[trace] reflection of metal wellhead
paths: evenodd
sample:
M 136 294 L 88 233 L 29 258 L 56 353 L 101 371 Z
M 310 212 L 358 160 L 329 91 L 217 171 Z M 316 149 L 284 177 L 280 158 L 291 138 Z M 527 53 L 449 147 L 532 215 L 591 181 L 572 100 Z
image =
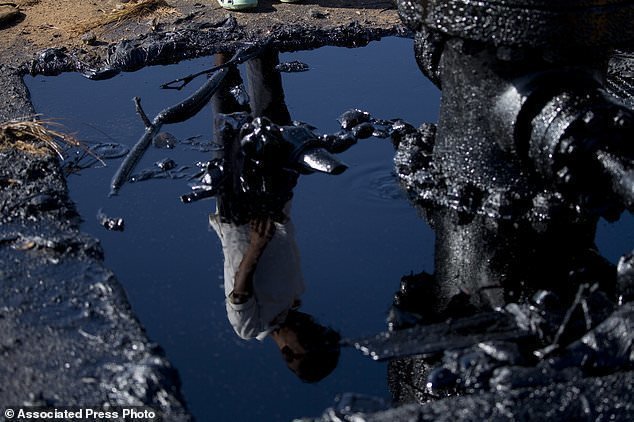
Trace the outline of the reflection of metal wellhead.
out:
M 239 189 L 246 193 L 259 194 L 271 196 L 291 187 L 285 185 L 298 173 L 308 174 L 318 172 L 334 175 L 342 174 L 348 168 L 338 157 L 325 148 L 329 146 L 305 125 L 289 126 L 277 126 L 267 118 L 259 117 L 251 120 L 246 114 L 233 114 L 220 116 L 226 124 L 222 128 L 222 137 L 225 146 L 224 155 L 235 157 L 229 162 L 225 162 L 225 158 L 217 158 L 208 163 L 200 181 L 192 185 L 192 192 L 181 196 L 181 201 L 187 203 L 219 195 L 224 189 Z M 239 176 L 240 182 L 235 181 L 227 186 L 228 177 Z M 240 149 L 231 153 L 226 149 L 234 146 Z

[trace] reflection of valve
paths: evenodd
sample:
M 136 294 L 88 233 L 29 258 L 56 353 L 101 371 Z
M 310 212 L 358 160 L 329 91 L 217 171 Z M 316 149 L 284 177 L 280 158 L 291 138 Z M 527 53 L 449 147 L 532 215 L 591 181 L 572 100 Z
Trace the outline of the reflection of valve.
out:
M 218 195 L 224 189 L 236 189 L 245 194 L 261 198 L 277 198 L 278 201 L 290 191 L 294 185 L 297 174 L 306 174 L 317 172 L 338 175 L 348 168 L 333 152 L 342 152 L 341 148 L 334 148 L 335 144 L 327 142 L 324 138 L 317 135 L 306 125 L 286 126 L 278 126 L 265 117 L 250 118 L 240 113 L 229 116 L 218 117 L 224 120 L 222 139 L 223 143 L 231 142 L 236 136 L 239 141 L 239 149 L 230 157 L 210 161 L 207 165 L 200 182 L 192 186 L 193 192 L 182 196 L 181 200 L 186 203 L 201 199 Z M 237 175 L 236 182 L 228 188 L 228 172 Z
M 245 158 L 261 162 L 261 166 L 280 166 L 304 173 L 321 172 L 331 174 L 339 174 L 346 170 L 347 166 L 327 150 L 327 144 L 306 126 L 277 126 L 265 117 L 258 117 L 243 127 L 241 131 L 241 144 L 245 154 Z

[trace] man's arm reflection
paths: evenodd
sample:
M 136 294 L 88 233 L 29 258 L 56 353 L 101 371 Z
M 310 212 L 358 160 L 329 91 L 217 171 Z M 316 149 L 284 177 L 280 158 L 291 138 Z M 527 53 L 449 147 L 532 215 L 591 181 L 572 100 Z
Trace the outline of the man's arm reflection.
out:
M 221 240 L 224 257 L 224 283 L 228 318 L 236 333 L 244 339 L 272 337 L 289 368 L 301 379 L 307 382 L 315 382 L 327 376 L 337 365 L 339 354 L 339 335 L 333 329 L 319 325 L 311 316 L 298 311 L 305 288 L 293 223 L 290 218 L 290 200 L 298 175 L 286 169 L 273 169 L 273 175 L 268 174 L 269 180 L 274 180 L 274 189 L 266 192 L 266 197 L 245 194 L 237 187 L 242 175 L 233 173 L 232 182 L 234 188 L 226 190 L 218 199 L 218 212 L 210 217 L 210 223 Z M 249 86 L 250 104 L 241 104 L 229 90 L 241 82 L 238 69 L 232 68 L 226 78 L 226 84 L 213 99 L 215 112 L 225 114 L 245 110 L 256 116 L 265 116 L 276 124 L 285 125 L 290 123 L 290 116 L 285 104 L 280 75 L 275 69 L 278 59 L 277 52 L 269 51 L 246 64 Z M 237 136 L 229 146 L 225 139 L 223 150 L 225 163 L 238 169 L 240 141 Z M 226 58 L 219 55 L 216 60 L 221 62 Z

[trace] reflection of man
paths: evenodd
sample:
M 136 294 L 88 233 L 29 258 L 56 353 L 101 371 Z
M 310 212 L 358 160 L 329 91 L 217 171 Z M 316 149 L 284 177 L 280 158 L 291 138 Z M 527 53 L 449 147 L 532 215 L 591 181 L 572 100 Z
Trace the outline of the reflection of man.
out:
M 225 296 L 227 297 L 227 311 L 230 322 L 237 334 L 244 339 L 256 338 L 262 339 L 272 332 L 286 316 L 288 310 L 297 308 L 300 303 L 300 298 L 305 289 L 301 271 L 299 251 L 295 241 L 293 224 L 289 219 L 285 224 L 273 222 L 269 217 L 253 220 L 249 224 L 237 225 L 231 222 L 223 222 L 221 217 L 217 214 L 210 218 L 211 224 L 221 240 L 224 257 Z
M 339 335 L 331 329 L 317 324 L 311 316 L 298 311 L 301 296 L 305 289 L 293 224 L 290 218 L 290 199 L 298 175 L 281 169 L 272 169 L 277 175 L 270 180 L 280 181 L 267 195 L 276 195 L 272 198 L 263 198 L 260 191 L 255 196 L 240 191 L 236 182 L 240 177 L 230 170 L 229 186 L 218 199 L 218 212 L 210 217 L 210 223 L 221 241 L 223 250 L 226 308 L 229 321 L 237 334 L 244 339 L 256 338 L 261 340 L 268 336 L 274 340 L 289 368 L 301 379 L 308 382 L 318 381 L 330 373 L 336 365 L 339 357 Z M 233 68 L 225 79 L 226 84 L 213 99 L 216 112 L 226 113 L 249 110 L 256 116 L 265 116 L 280 125 L 290 124 L 290 116 L 285 104 L 280 75 L 274 70 L 278 61 L 276 52 L 268 52 L 246 64 L 249 82 L 250 105 L 239 104 L 229 90 L 241 81 L 237 69 Z M 235 156 L 241 141 L 236 137 L 229 141 L 223 140 L 224 165 L 237 167 Z M 279 203 L 278 211 L 263 209 L 263 204 L 274 204 Z

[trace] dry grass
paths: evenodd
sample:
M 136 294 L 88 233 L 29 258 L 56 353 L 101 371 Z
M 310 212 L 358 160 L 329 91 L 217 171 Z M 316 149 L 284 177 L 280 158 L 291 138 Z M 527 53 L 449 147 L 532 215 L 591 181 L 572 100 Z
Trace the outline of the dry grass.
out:
M 142 0 L 136 3 L 131 3 L 123 4 L 121 8 L 113 11 L 101 17 L 88 21 L 79 23 L 74 29 L 77 33 L 82 33 L 114 23 L 118 24 L 126 20 L 133 18 L 139 18 L 157 11 L 163 15 L 175 13 L 175 10 L 169 6 L 165 0 Z
M 35 155 L 46 155 L 52 152 L 58 155 L 62 160 L 64 157 L 64 147 L 72 147 L 85 149 L 82 143 L 73 136 L 62 132 L 61 125 L 49 120 L 37 120 L 33 117 L 0 123 L 0 150 L 13 149 L 17 149 Z

